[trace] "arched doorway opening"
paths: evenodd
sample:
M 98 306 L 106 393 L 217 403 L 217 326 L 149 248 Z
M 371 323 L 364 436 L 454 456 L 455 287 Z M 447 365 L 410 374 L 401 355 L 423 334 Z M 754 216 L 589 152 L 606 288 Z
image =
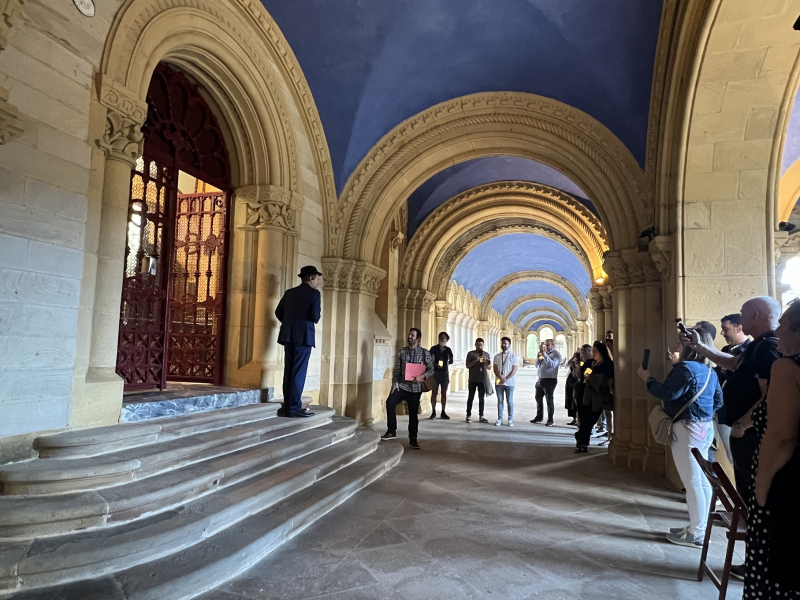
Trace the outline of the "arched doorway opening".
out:
M 217 120 L 195 84 L 179 71 L 164 62 L 155 69 L 147 95 L 148 117 L 142 128 L 144 136 L 144 154 L 137 161 L 131 176 L 116 372 L 124 379 L 126 391 L 153 388 L 163 389 L 169 381 L 221 384 L 222 380 L 227 272 L 226 252 L 231 188 L 228 152 Z

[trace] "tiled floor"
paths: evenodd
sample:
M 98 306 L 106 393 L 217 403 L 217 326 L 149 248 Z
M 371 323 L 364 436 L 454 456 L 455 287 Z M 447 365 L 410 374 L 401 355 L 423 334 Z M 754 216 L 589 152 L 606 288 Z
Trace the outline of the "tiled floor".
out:
M 485 411 L 492 424 L 464 423 L 465 392 L 453 395 L 448 408 L 452 421 L 422 421 L 420 431 L 421 452 L 408 449 L 397 467 L 238 578 L 203 596 L 201 600 L 300 599 L 360 600 L 386 598 L 446 600 L 468 598 L 569 600 L 602 598 L 611 600 L 716 599 L 717 591 L 709 581 L 695 582 L 700 551 L 672 545 L 663 540 L 663 531 L 688 519 L 682 497 L 664 481 L 649 479 L 610 465 L 604 448 L 593 448 L 588 455 L 573 455 L 574 440 L 563 407 L 563 381 L 558 387 L 556 427 L 548 428 L 527 422 L 534 416 L 534 369 L 527 369 L 518 377 L 515 428 L 493 426 L 497 405 L 491 398 Z M 724 539 L 717 532 L 712 550 L 714 561 L 721 565 Z M 733 582 L 727 598 L 741 598 L 741 584 Z M 399 433 L 404 433 L 404 418 Z

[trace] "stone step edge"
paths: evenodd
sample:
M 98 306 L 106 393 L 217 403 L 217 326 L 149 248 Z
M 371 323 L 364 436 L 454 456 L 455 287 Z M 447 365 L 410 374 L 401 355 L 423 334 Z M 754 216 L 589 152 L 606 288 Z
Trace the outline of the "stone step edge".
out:
M 195 441 L 194 445 L 188 444 L 187 438 L 179 438 L 157 444 L 140 447 L 151 453 L 137 456 L 133 448 L 97 457 L 66 459 L 42 459 L 26 463 L 16 463 L 0 470 L 0 483 L 4 495 L 51 495 L 70 492 L 98 490 L 125 484 L 171 470 L 258 444 L 263 436 L 274 431 L 295 429 L 300 420 L 276 417 L 197 434 L 191 437 L 210 436 L 229 430 L 237 430 L 217 439 Z M 315 416 L 302 421 L 322 424 L 329 422 L 336 412 L 332 409 L 325 408 L 317 411 Z
M 354 420 L 335 416 L 330 423 L 307 428 L 294 434 L 266 440 L 260 444 L 191 464 L 186 468 L 173 470 L 113 488 L 94 492 L 79 492 L 46 497 L 38 496 L 14 496 L 0 497 L 0 543 L 16 540 L 57 536 L 79 529 L 83 531 L 130 522 L 169 510 L 188 502 L 226 488 L 248 478 L 262 475 L 286 462 L 308 455 L 303 450 L 312 447 L 314 452 L 352 436 L 358 425 Z M 237 454 L 244 458 L 241 463 L 229 468 L 221 468 L 217 464 L 227 459 L 233 459 Z M 277 459 L 270 444 L 285 444 L 284 455 Z M 71 504 L 74 510 L 72 515 L 58 505 Z M 174 491 L 168 493 L 150 492 L 152 487 Z M 152 496 L 161 496 L 162 503 L 157 502 Z M 180 474 L 193 470 L 187 477 Z M 295 441 L 296 436 L 303 436 L 299 441 Z
M 170 561 L 162 559 L 157 566 L 150 564 L 136 566 L 114 575 L 43 589 L 0 595 L 0 600 L 117 600 L 189 600 L 215 588 L 245 572 L 286 541 L 291 539 L 396 465 L 402 456 L 403 448 L 398 444 L 382 444 L 370 455 L 314 485 L 273 506 L 242 521 L 214 537 L 215 546 L 207 548 L 202 543 L 172 557 Z M 225 579 L 220 581 L 219 573 L 225 573 Z
M 176 554 L 183 554 L 207 542 L 217 546 L 217 537 L 244 520 L 256 517 L 276 505 L 318 484 L 338 472 L 366 458 L 377 449 L 378 436 L 369 430 L 360 430 L 357 436 L 334 446 L 335 450 L 321 464 L 313 459 L 306 460 L 302 471 L 285 480 L 285 474 L 278 471 L 255 487 L 251 482 L 229 489 L 226 495 L 215 496 L 206 504 L 196 505 L 194 514 L 183 511 L 153 522 L 154 528 L 145 533 L 123 529 L 119 535 L 96 539 L 85 536 L 81 543 L 65 535 L 63 540 L 49 540 L 55 552 L 44 552 L 45 548 L 33 548 L 34 556 L 22 558 L 17 564 L 16 577 L 0 578 L 0 589 L 6 588 L 14 582 L 31 590 L 87 579 L 99 575 L 108 575 L 140 565 L 158 565 Z M 256 496 L 243 503 L 235 504 L 234 500 L 246 493 L 259 492 Z M 0 564 L 0 572 L 14 571 L 11 564 Z
M 37 437 L 34 441 L 34 448 L 38 453 L 40 458 L 60 458 L 91 457 L 186 436 L 225 428 L 232 423 L 246 423 L 276 417 L 279 409 L 272 403 L 262 403 L 212 411 L 151 420 L 117 424 L 103 427 L 64 432 Z

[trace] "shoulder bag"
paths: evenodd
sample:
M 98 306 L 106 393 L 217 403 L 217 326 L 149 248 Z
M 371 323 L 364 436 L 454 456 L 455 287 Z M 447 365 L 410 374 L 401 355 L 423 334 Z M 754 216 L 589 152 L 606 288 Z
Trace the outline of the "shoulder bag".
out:
M 669 417 L 663 407 L 663 401 L 660 405 L 653 408 L 648 417 L 649 426 L 655 441 L 661 444 L 666 445 L 674 441 L 673 432 L 673 427 L 676 419 L 694 403 L 702 394 L 710 381 L 711 369 L 709 366 L 707 377 L 705 382 L 699 391 L 676 413 L 675 417 Z

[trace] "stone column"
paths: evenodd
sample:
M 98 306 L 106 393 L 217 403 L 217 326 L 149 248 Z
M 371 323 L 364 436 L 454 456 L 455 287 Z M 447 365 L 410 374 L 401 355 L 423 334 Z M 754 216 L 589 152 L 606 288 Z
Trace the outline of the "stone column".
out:
M 0 145 L 6 144 L 20 137 L 24 132 L 24 124 L 17 108 L 8 103 L 8 91 L 0 85 Z M 0 0 L 0 56 L 6 48 L 8 32 L 13 25 L 27 0 Z
M 446 332 L 448 327 L 448 321 L 452 308 L 448 302 L 444 301 L 435 301 L 435 307 L 436 325 L 435 327 L 436 331 L 432 332 L 433 339 L 431 342 L 431 346 L 438 342 L 438 336 L 440 332 Z
M 398 336 L 400 345 L 405 342 L 406 334 L 410 329 L 416 327 L 422 331 L 421 345 L 427 348 L 432 345 L 432 338 L 436 335 L 431 330 L 431 312 L 436 296 L 424 289 L 404 289 L 397 290 L 398 296 Z
M 373 321 L 378 287 L 385 274 L 383 270 L 366 262 L 333 258 L 322 258 L 322 268 L 325 280 L 323 299 L 323 320 L 325 327 L 322 349 L 322 365 L 320 399 L 322 405 L 332 407 L 340 414 L 356 419 L 362 426 L 373 423 L 373 383 L 374 330 Z M 401 316 L 407 311 L 400 309 Z
M 237 189 L 234 194 L 236 205 L 229 288 L 227 334 L 228 350 L 226 354 L 226 382 L 232 385 L 255 388 L 273 387 L 277 396 L 282 398 L 283 348 L 277 342 L 280 325 L 274 313 L 285 290 L 298 284 L 297 248 L 299 237 L 299 216 L 304 202 L 300 196 L 286 189 L 265 184 L 247 186 Z
M 143 136 L 140 129 L 147 116 L 147 105 L 119 85 L 104 82 L 100 85 L 98 101 L 106 111 L 103 133 L 95 142 L 105 156 L 103 171 L 102 203 L 100 209 L 96 257 L 86 256 L 83 285 L 89 285 L 94 302 L 88 303 L 91 307 L 91 334 L 78 337 L 89 340 L 88 361 L 84 377 L 80 377 L 80 366 L 76 370 L 76 384 L 74 388 L 71 422 L 84 426 L 118 421 L 121 408 L 124 382 L 116 373 L 116 368 L 122 287 L 131 183 L 131 171 L 142 152 Z M 86 357 L 86 351 L 78 352 Z
M 595 331 L 594 339 L 587 343 L 592 343 L 597 339 L 603 339 L 605 331 L 610 327 L 606 327 L 603 297 L 601 294 L 601 288 L 593 287 L 590 291 L 588 297 L 589 303 L 593 312 L 593 316 Z

